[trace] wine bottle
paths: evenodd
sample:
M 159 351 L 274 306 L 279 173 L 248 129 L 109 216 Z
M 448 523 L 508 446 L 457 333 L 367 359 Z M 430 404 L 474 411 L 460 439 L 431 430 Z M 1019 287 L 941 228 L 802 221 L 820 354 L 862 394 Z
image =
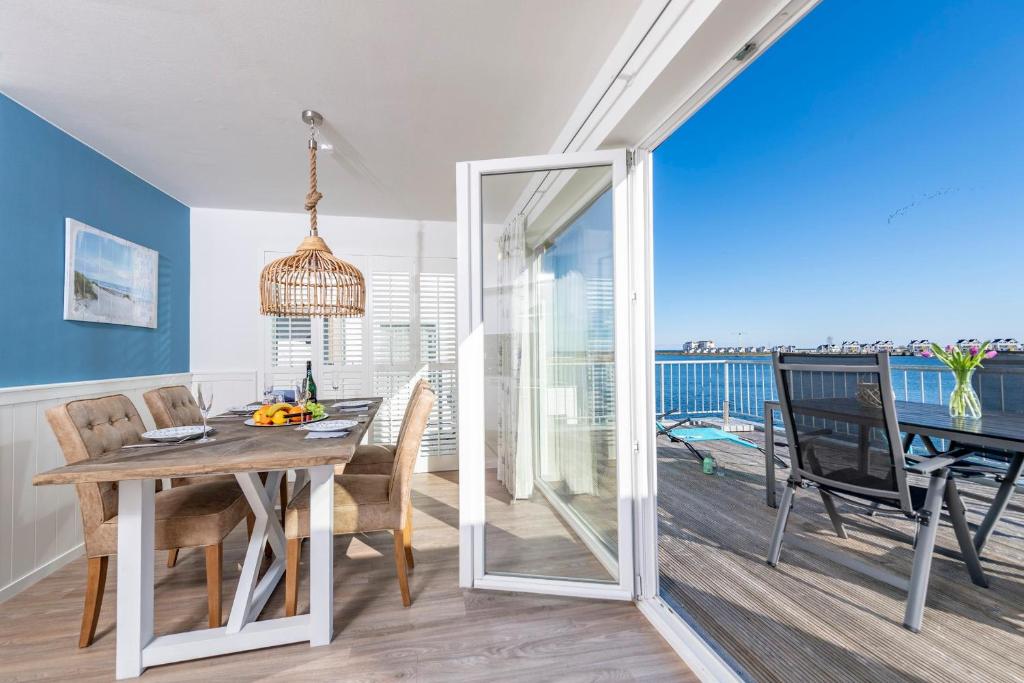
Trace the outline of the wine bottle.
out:
M 309 401 L 316 403 L 317 402 L 317 389 L 315 381 L 314 382 L 311 366 L 311 361 L 306 361 L 306 379 L 309 397 Z

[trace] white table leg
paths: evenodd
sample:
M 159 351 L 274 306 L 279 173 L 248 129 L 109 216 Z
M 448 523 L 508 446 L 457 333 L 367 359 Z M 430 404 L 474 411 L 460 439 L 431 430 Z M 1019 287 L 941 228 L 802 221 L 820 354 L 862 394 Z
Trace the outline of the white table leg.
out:
M 276 494 L 283 471 L 268 472 L 266 485 L 261 482 L 258 474 L 254 472 L 240 473 L 235 475 L 256 519 L 248 545 L 226 630 L 229 635 L 239 633 L 244 626 L 256 619 L 283 573 L 285 558 L 284 533 L 274 509 L 272 495 Z M 261 581 L 257 581 L 259 569 L 263 561 L 265 544 L 269 541 L 274 555 L 274 560 Z
M 154 583 L 154 480 L 127 480 L 119 482 L 116 615 L 116 679 L 138 677 L 143 671 L 143 651 L 153 639 Z
M 310 527 L 310 646 L 329 645 L 333 636 L 333 527 L 334 465 L 309 468 L 310 482 L 310 509 L 309 513 Z

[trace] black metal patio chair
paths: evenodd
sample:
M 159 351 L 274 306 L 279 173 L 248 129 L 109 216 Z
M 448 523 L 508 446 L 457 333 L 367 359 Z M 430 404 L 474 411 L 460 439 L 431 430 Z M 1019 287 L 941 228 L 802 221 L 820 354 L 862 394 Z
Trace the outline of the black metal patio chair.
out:
M 954 479 L 949 476 L 949 468 L 968 455 L 963 452 L 945 454 L 914 463 L 906 462 L 900 437 L 887 353 L 865 355 L 776 353 L 772 358 L 791 455 L 791 471 L 778 511 L 767 560 L 774 567 L 779 561 L 785 528 L 796 492 L 807 486 L 816 488 L 838 537 L 848 538 L 835 504 L 836 498 L 869 511 L 889 510 L 916 522 L 914 562 L 909 582 L 898 586 L 908 591 L 903 625 L 914 632 L 920 631 L 937 528 L 944 507 L 947 511 L 973 583 L 987 588 L 987 581 L 975 550 Z M 908 472 L 929 476 L 927 488 L 910 484 L 907 479 Z

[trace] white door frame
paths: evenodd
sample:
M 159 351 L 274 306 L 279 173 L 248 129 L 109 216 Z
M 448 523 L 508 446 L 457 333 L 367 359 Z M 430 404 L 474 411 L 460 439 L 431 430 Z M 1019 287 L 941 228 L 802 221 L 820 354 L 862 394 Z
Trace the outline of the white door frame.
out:
M 622 149 L 463 162 L 456 165 L 457 190 L 459 377 L 458 402 L 460 494 L 460 583 L 462 587 L 552 594 L 583 597 L 631 600 L 635 597 L 633 471 L 636 447 L 632 401 L 634 360 L 631 351 L 631 311 L 634 291 L 630 281 L 632 276 L 627 183 L 627 151 Z M 611 165 L 613 214 L 613 282 L 616 397 L 616 443 L 618 502 L 618 580 L 614 583 L 487 574 L 485 564 L 485 405 L 483 309 L 483 273 L 481 180 L 483 176 L 507 173 L 581 168 Z

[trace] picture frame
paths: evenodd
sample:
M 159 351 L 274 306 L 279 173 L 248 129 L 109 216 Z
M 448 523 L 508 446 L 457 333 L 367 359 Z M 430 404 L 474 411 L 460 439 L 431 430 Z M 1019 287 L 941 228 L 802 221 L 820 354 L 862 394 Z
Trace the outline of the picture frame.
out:
M 66 320 L 153 328 L 157 328 L 159 252 L 67 217 L 66 222 L 64 316 Z

